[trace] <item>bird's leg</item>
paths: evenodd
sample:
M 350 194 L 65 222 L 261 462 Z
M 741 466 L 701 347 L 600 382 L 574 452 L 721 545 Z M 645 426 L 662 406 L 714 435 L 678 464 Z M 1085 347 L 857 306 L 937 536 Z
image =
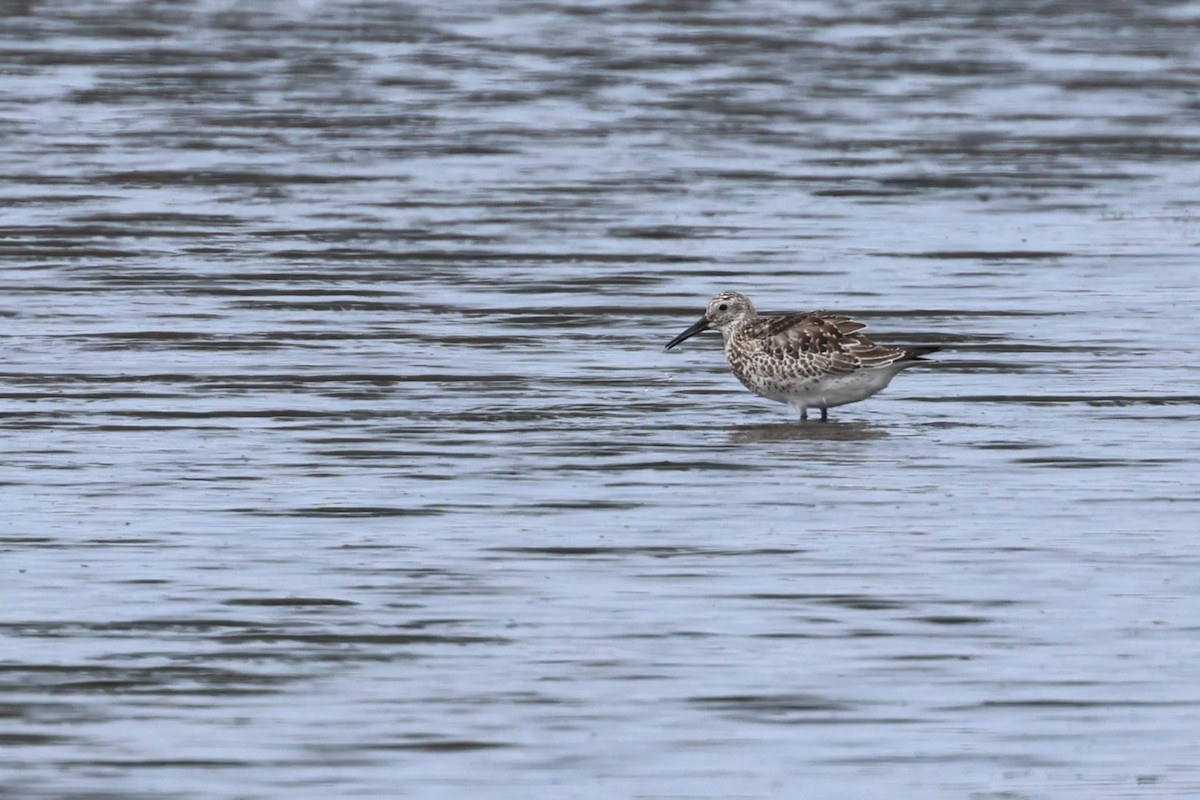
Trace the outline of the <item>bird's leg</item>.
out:
M 807 408 L 803 406 L 800 410 L 800 420 L 805 421 L 808 419 Z
M 828 421 L 828 415 L 827 408 L 821 407 L 821 414 L 820 421 Z

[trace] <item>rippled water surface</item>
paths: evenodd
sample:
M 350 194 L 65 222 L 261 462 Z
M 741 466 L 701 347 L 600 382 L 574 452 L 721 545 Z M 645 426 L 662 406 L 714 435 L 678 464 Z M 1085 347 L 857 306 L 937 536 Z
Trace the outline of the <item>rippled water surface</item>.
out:
M 1138 798 L 1200 795 L 1200 369 L 1200 12 L 1190 3 L 380 2 L 25 2 L 0 4 L 0 310 L 5 350 L 0 372 L 0 798 L 638 797 L 643 798 Z M 736 384 L 712 335 L 662 351 L 720 288 L 744 290 L 767 312 L 824 307 L 860 316 L 882 342 L 940 344 L 945 350 L 876 397 L 808 424 Z

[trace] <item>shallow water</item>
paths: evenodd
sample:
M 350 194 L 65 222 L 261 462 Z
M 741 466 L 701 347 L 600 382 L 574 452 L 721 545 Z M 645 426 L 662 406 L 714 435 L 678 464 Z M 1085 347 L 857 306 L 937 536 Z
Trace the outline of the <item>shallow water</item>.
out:
M 1200 19 L 1191 5 L 1040 4 L 1021 13 L 984 4 L 759 3 L 259 3 L 9 3 L 0 18 L 0 247 L 5 360 L 0 370 L 0 572 L 0 798 L 512 797 L 1137 798 L 1200 794 L 1200 556 L 1197 551 L 1200 373 L 1196 368 Z M 713 335 L 662 351 L 720 288 L 744 290 L 767 312 L 823 306 L 858 315 L 884 343 L 941 343 L 945 352 L 899 376 L 886 393 L 801 426 L 787 408 L 748 395 L 728 373 Z

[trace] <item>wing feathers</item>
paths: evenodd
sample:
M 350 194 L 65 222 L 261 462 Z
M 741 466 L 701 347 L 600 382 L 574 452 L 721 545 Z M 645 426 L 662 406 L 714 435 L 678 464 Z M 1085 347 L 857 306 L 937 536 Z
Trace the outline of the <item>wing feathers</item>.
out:
M 903 358 L 906 350 L 880 346 L 859 332 L 865 329 L 866 325 L 843 315 L 820 312 L 807 312 L 776 317 L 760 318 L 758 330 L 752 332 L 752 338 L 757 339 L 763 350 L 769 352 L 787 352 L 805 362 L 809 369 L 824 374 L 851 374 L 861 369 L 885 367 Z

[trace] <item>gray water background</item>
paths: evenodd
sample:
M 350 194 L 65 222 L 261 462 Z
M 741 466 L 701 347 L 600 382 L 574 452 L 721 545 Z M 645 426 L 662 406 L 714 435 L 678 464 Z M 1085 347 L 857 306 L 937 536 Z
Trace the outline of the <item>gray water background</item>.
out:
M 1200 796 L 1200 557 L 1196 455 L 1200 439 L 1200 7 L 1193 3 L 641 2 L 26 2 L 0 10 L 0 798 L 1004 798 L 1147 798 Z M 809 425 L 736 384 L 712 335 L 661 350 L 720 288 L 744 290 L 767 312 L 826 307 L 860 316 L 884 343 L 941 343 L 946 350 L 878 396 Z

